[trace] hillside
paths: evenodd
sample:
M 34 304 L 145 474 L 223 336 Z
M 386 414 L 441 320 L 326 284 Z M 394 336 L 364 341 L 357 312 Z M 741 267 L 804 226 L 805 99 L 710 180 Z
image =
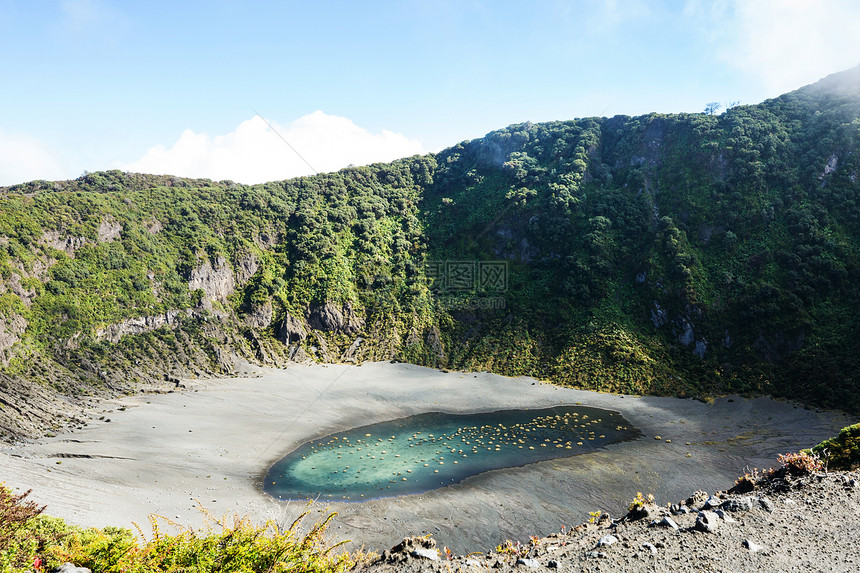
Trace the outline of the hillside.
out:
M 734 107 L 719 115 L 689 114 L 599 118 L 512 126 L 432 155 L 256 186 L 109 171 L 60 182 L 37 181 L 0 190 L 0 433 L 7 441 L 81 423 L 79 412 L 93 397 L 171 389 L 176 378 L 231 373 L 238 358 L 274 365 L 306 360 L 332 361 L 397 360 L 440 367 L 535 375 L 562 384 L 609 391 L 695 396 L 725 392 L 770 393 L 855 412 L 860 408 L 857 389 L 860 228 L 860 66 L 761 104 Z

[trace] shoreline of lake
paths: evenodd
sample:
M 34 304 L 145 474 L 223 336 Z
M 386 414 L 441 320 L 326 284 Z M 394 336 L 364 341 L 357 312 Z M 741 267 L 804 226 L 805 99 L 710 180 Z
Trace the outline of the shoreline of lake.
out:
M 638 491 L 654 493 L 660 503 L 672 502 L 696 489 L 726 489 L 745 468 L 773 466 L 776 454 L 807 447 L 835 434 L 852 420 L 840 413 L 815 411 L 767 398 L 724 397 L 707 404 L 689 399 L 620 396 L 563 388 L 524 377 L 511 378 L 485 373 L 447 372 L 405 364 L 368 363 L 357 365 L 292 365 L 284 370 L 246 366 L 239 378 L 184 381 L 189 390 L 169 394 L 132 396 L 103 403 L 107 421 L 28 445 L 0 447 L 0 480 L 10 487 L 33 489 L 32 500 L 48 505 L 46 512 L 82 525 L 131 527 L 133 522 L 145 526 L 151 513 L 197 529 L 207 523 L 200 504 L 217 517 L 227 512 L 288 523 L 307 508 L 300 502 L 278 502 L 261 491 L 263 477 L 274 462 L 306 441 L 359 426 L 430 411 L 461 413 L 516 408 L 534 408 L 577 403 L 617 411 L 644 434 L 644 439 L 611 445 L 594 453 L 485 472 L 450 486 L 419 494 L 357 502 L 332 502 L 327 505 L 339 514 L 329 526 L 330 535 L 376 551 L 390 547 L 406 535 L 432 533 L 439 543 L 457 552 L 484 551 L 508 538 L 522 540 L 583 522 L 589 511 L 620 512 Z M 324 516 L 327 507 L 317 503 L 311 513 Z

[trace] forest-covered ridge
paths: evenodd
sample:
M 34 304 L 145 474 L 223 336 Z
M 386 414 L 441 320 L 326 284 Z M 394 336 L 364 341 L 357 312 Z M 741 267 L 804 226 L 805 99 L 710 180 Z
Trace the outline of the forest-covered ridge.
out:
M 657 114 L 513 125 L 431 155 L 260 185 L 117 172 L 88 173 L 73 181 L 36 181 L 0 190 L 0 360 L 0 429 L 8 436 L 31 434 L 72 420 L 62 406 L 39 414 L 19 405 L 36 398 L 45 406 L 158 386 L 157 369 L 184 376 L 230 371 L 237 356 L 273 365 L 295 360 L 348 361 L 397 359 L 426 365 L 532 375 L 559 383 L 606 391 L 695 396 L 719 392 L 770 393 L 855 411 L 860 407 L 857 391 L 860 225 L 860 67 L 759 104 L 736 106 L 720 114 Z

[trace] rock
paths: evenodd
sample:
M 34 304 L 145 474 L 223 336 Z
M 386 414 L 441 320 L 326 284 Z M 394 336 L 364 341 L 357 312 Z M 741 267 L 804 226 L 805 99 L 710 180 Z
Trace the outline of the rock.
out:
M 429 537 L 413 536 L 404 538 L 401 542 L 393 547 L 389 550 L 384 551 L 379 560 L 386 563 L 391 564 L 403 563 L 410 558 L 426 559 L 434 561 L 439 561 L 438 552 L 436 548 L 436 541 Z
M 354 363 L 358 361 L 357 358 L 358 350 L 361 344 L 365 340 L 361 337 L 357 337 L 347 350 L 343 353 L 340 359 L 341 362 L 352 362 Z
M 648 542 L 642 544 L 642 548 L 649 550 L 651 554 L 656 554 L 657 550 L 656 546 Z
M 438 550 L 435 549 L 419 548 L 411 551 L 410 555 L 415 558 L 420 558 L 435 561 L 439 561 Z
M 719 519 L 715 513 L 711 511 L 701 511 L 698 515 L 694 528 L 695 530 L 710 533 L 714 533 L 718 527 Z
M 654 309 L 651 310 L 651 320 L 655 328 L 662 326 L 668 322 L 665 310 L 661 307 L 657 301 L 654 301 Z
M 7 353 L 20 339 L 20 335 L 24 333 L 28 324 L 27 320 L 20 315 L 14 312 L 10 312 L 8 316 L 0 319 L 0 361 L 4 365 L 8 365 L 9 361 L 12 357 L 12 352 Z
M 692 496 L 685 500 L 685 504 L 688 506 L 695 506 L 702 503 L 710 497 L 706 492 L 700 490 L 695 492 Z
M 630 510 L 624 518 L 631 521 L 647 518 L 656 518 L 660 508 L 655 503 L 647 503 L 640 506 L 637 506 Z
M 198 267 L 190 271 L 188 278 L 188 291 L 202 290 L 206 299 L 211 301 L 224 299 L 235 291 L 235 282 L 232 270 L 223 256 L 217 256 L 214 261 L 207 260 Z
M 670 508 L 670 512 L 674 515 L 683 515 L 689 513 L 689 509 L 684 505 L 677 504 L 673 504 Z
M 98 229 L 98 242 L 103 243 L 112 241 L 121 237 L 123 226 L 111 216 L 109 216 L 102 220 Z
M 309 308 L 307 319 L 308 324 L 312 329 L 321 331 L 353 334 L 361 330 L 364 325 L 363 321 L 356 315 L 350 303 L 346 303 L 342 308 L 338 308 L 333 302 L 327 302 L 321 305 L 316 305 Z
M 597 545 L 598 547 L 609 546 L 614 544 L 619 541 L 615 536 L 611 535 L 605 535 L 598 541 Z
M 236 261 L 236 281 L 240 284 L 246 284 L 256 273 L 259 268 L 258 262 L 255 256 L 251 253 L 243 253 Z
M 111 324 L 102 329 L 97 329 L 95 333 L 97 341 L 104 339 L 115 344 L 120 341 L 123 336 L 131 334 L 132 335 L 153 331 L 164 326 L 179 326 L 185 317 L 193 317 L 199 315 L 191 309 L 187 309 L 183 311 L 179 310 L 169 310 L 162 314 L 150 316 L 126 319 L 117 323 Z
M 705 502 L 702 509 L 709 510 L 722 506 L 722 500 L 714 496 L 710 496 Z
M 685 346 L 690 346 L 695 341 L 695 336 L 693 326 L 686 318 L 680 316 L 676 318 L 682 331 L 677 338 L 679 342 Z
M 517 565 L 523 565 L 527 567 L 537 568 L 541 566 L 540 562 L 535 559 L 529 558 L 518 558 L 516 562 Z
M 548 568 L 557 569 L 559 564 L 558 565 L 558 561 L 552 559 L 547 562 L 547 566 Z
M 744 547 L 746 547 L 752 553 L 754 553 L 765 550 L 765 547 L 756 543 L 749 539 L 745 539 L 743 542 Z
M 758 500 L 760 506 L 768 512 L 771 513 L 774 511 L 774 507 L 773 503 L 768 499 L 764 497 L 759 497 Z
M 669 527 L 676 531 L 680 529 L 676 522 L 667 516 L 658 521 L 654 521 L 650 524 L 660 526 Z
M 69 562 L 67 562 L 62 565 L 52 570 L 51 573 L 92 573 L 91 569 L 84 567 L 79 567 Z
M 736 523 L 737 521 L 729 514 L 725 511 L 721 509 L 714 510 L 714 512 L 718 517 L 727 523 Z
M 71 257 L 74 257 L 76 251 L 88 242 L 84 237 L 79 237 L 71 236 L 56 230 L 50 231 L 45 231 L 39 242 L 44 245 L 60 251 L 64 252 Z
M 295 343 L 299 343 L 307 337 L 307 333 L 302 322 L 288 313 L 286 312 L 278 331 L 278 339 L 286 345 L 290 345 Z
M 747 496 L 743 497 L 731 498 L 722 503 L 721 507 L 726 510 L 734 512 L 747 511 L 752 510 L 754 503 L 753 498 Z
M 248 326 L 252 328 L 262 329 L 266 328 L 271 324 L 273 316 L 273 308 L 271 302 L 268 301 L 262 305 L 254 306 L 244 319 L 244 323 Z
M 585 556 L 591 558 L 605 558 L 607 553 L 603 552 L 593 551 L 589 551 L 585 553 Z

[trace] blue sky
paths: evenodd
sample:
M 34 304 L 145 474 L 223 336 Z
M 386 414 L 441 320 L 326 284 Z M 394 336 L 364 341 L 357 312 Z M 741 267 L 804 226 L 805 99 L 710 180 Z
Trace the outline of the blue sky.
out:
M 0 186 L 35 179 L 75 178 L 85 170 L 120 169 L 234 180 L 249 183 L 306 174 L 310 169 L 274 134 L 273 127 L 319 171 L 440 149 L 514 123 L 603 115 L 701 111 L 708 101 L 757 103 L 860 63 L 860 3 L 855 0 L 588 0 L 516 2 L 493 0 L 258 2 L 240 1 L 0 0 Z

